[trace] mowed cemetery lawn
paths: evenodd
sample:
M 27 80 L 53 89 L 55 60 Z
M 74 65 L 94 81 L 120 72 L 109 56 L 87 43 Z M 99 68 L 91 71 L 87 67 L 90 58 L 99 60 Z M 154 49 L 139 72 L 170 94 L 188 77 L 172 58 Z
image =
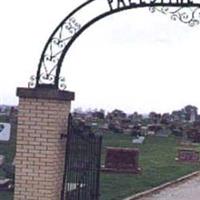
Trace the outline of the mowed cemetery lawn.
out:
M 198 170 L 200 169 L 200 164 L 181 164 L 174 160 L 177 155 L 177 149 L 179 146 L 180 139 L 174 136 L 170 136 L 167 138 L 164 137 L 148 136 L 145 140 L 143 144 L 132 144 L 132 137 L 127 135 L 117 134 L 109 134 L 103 136 L 103 143 L 102 162 L 104 165 L 105 149 L 106 146 L 123 147 L 140 148 L 139 164 L 142 169 L 142 173 L 138 175 L 126 174 L 118 174 L 101 172 L 101 200 L 121 200 L 126 197 L 162 184 L 169 181 Z M 196 147 L 199 149 L 199 146 Z
M 16 124 L 13 124 L 11 127 L 11 137 L 9 142 L 0 142 L 0 155 L 4 155 L 5 157 L 5 163 L 7 164 L 11 164 L 15 155 L 15 151 L 16 135 Z M 13 200 L 13 192 L 4 192 L 0 191 L 0 200 Z M 0 178 L 4 177 L 4 173 L 0 168 Z
M 180 139 L 173 136 L 167 138 L 161 137 L 150 136 L 145 139 L 144 143 L 140 145 L 132 144 L 132 137 L 128 135 L 118 134 L 107 134 L 103 136 L 102 160 L 102 164 L 104 164 L 105 154 L 105 146 L 120 147 L 131 147 L 140 149 L 139 164 L 142 169 L 142 173 L 140 175 L 124 174 L 118 174 L 101 172 L 101 196 L 100 200 L 121 200 L 126 197 L 145 190 L 159 185 L 166 182 L 177 178 L 195 171 L 199 170 L 200 164 L 181 164 L 174 160 L 177 154 L 177 149 L 179 146 Z M 15 150 L 14 148 L 15 144 L 14 137 L 12 137 L 11 143 L 7 144 L 0 144 L 0 154 L 6 155 L 6 160 L 10 163 L 13 158 Z M 13 194 L 6 192 L 0 192 L 0 200 L 13 200 Z M 0 170 L 0 176 L 4 175 Z

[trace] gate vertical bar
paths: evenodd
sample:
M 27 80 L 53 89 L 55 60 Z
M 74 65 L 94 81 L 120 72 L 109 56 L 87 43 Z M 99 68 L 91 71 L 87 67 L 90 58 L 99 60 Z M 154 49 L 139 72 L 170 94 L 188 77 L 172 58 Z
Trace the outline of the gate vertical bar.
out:
M 62 200 L 99 200 L 99 183 L 101 156 L 101 147 L 102 137 L 89 132 L 83 129 L 79 130 L 74 127 L 72 121 L 72 117 L 70 117 L 69 124 L 68 137 L 65 162 L 65 173 L 63 179 Z
M 70 135 L 72 127 L 71 128 L 72 124 L 71 125 L 72 121 L 72 118 L 71 113 L 69 113 L 68 120 L 68 126 L 67 135 L 63 134 L 62 137 L 66 137 L 67 139 L 66 143 L 65 156 L 66 160 L 65 158 L 64 168 L 63 181 L 63 182 L 61 194 L 61 200 L 64 200 L 65 196 L 66 187 L 65 186 L 66 181 L 67 169 L 66 171 L 68 162 L 68 156 L 70 153 L 69 142 L 70 144 Z
M 97 173 L 97 178 L 96 183 L 97 181 L 96 193 L 97 197 L 96 195 L 96 200 L 99 200 L 100 194 L 100 176 L 101 162 L 101 156 L 102 142 L 102 136 L 99 137 L 99 142 L 97 142 L 98 146 L 98 153 L 99 157 L 97 163 L 97 170 L 98 168 Z

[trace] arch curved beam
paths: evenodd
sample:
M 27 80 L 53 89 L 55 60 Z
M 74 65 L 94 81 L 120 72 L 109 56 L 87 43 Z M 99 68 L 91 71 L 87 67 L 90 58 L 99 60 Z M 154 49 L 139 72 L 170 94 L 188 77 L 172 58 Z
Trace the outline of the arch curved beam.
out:
M 63 61 L 67 53 L 71 46 L 78 37 L 89 27 L 96 22 L 108 16 L 125 10 L 132 9 L 149 7 L 150 11 L 153 12 L 158 11 L 162 13 L 171 15 L 171 19 L 177 19 L 184 23 L 194 26 L 195 24 L 199 24 L 200 20 L 200 3 L 195 3 L 189 0 L 177 0 L 172 2 L 172 0 L 88 0 L 82 4 L 75 9 L 64 19 L 60 23 L 53 32 L 49 38 L 45 46 L 40 59 L 36 76 L 32 76 L 31 81 L 29 84 L 29 87 L 45 87 L 65 89 L 64 78 L 60 77 L 60 74 Z

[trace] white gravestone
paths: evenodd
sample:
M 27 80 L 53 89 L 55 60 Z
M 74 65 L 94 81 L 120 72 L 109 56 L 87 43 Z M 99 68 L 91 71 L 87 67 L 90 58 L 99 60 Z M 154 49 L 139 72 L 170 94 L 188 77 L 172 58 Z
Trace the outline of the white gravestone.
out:
M 142 144 L 144 141 L 145 137 L 141 136 L 136 139 L 134 139 L 133 138 L 132 143 L 137 144 Z
M 10 137 L 11 125 L 8 123 L 0 123 L 0 141 L 9 141 Z
M 1 155 L 0 156 L 0 167 L 4 164 L 5 156 Z

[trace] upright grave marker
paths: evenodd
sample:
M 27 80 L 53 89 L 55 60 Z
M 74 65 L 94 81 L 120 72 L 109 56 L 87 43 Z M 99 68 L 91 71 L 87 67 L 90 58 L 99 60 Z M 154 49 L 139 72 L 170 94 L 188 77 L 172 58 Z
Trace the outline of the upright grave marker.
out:
M 140 172 L 139 163 L 138 165 L 139 159 L 139 151 L 138 149 L 128 148 L 121 148 L 111 147 L 107 147 L 106 151 L 105 166 L 106 167 L 102 168 L 102 171 L 122 173 L 138 173 Z
M 191 163 L 195 163 L 200 161 L 200 154 L 199 152 L 192 149 L 179 149 L 178 152 L 178 161 L 183 162 Z

